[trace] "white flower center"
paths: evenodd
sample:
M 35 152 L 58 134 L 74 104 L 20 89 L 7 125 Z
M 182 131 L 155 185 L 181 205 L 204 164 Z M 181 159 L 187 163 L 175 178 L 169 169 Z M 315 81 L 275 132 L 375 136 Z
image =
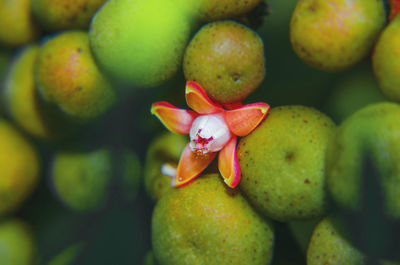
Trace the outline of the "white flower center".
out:
M 194 153 L 201 156 L 205 155 L 210 152 L 216 152 L 222 149 L 227 143 L 231 137 L 231 133 L 225 121 L 222 113 L 218 113 L 216 114 L 206 115 L 202 115 L 196 118 L 193 122 L 190 131 L 190 142 L 189 146 Z

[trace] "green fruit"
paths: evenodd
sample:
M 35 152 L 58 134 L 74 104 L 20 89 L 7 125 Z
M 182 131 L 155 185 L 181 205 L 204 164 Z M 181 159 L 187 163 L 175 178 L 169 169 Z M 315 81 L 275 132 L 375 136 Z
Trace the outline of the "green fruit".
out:
M 53 106 L 47 104 L 41 99 L 35 86 L 33 70 L 35 61 L 37 57 L 39 49 L 37 45 L 30 45 L 23 49 L 10 65 L 9 70 L 5 79 L 3 94 L 4 102 L 7 110 L 12 119 L 21 127 L 26 131 L 34 136 L 42 139 L 53 140 L 61 138 L 71 132 L 74 126 L 66 119 L 58 109 Z
M 89 38 L 87 33 L 79 31 L 68 31 L 58 35 L 44 43 L 39 52 L 35 67 L 35 77 L 37 82 L 38 88 L 46 102 L 55 104 L 68 115 L 72 118 L 82 120 L 82 121 L 98 117 L 104 113 L 114 102 L 116 98 L 114 89 L 99 71 L 96 64 L 93 59 L 89 45 Z
M 239 184 L 241 189 L 247 196 L 252 204 L 264 214 L 278 221 L 287 221 L 301 219 L 307 219 L 321 216 L 326 209 L 325 175 L 324 171 L 325 163 L 325 152 L 329 141 L 334 136 L 335 126 L 329 117 L 312 108 L 300 106 L 285 106 L 273 108 L 263 122 L 250 134 L 240 140 L 237 151 L 240 168 L 242 172 L 242 178 Z
M 80 242 L 79 243 L 75 243 L 67 247 L 57 255 L 53 258 L 51 260 L 48 264 L 49 265 L 70 265 L 74 264 L 75 261 L 76 263 L 77 258 L 82 251 L 83 249 L 83 244 L 84 243 Z
M 31 194 L 39 179 L 39 172 L 40 168 L 38 155 L 32 145 L 12 126 L 7 122 L 1 119 L 0 120 L 0 139 L 4 139 L 0 143 L 0 173 L 0 216 L 16 210 L 25 199 Z
M 167 192 L 171 190 L 171 177 L 161 174 L 161 169 L 164 164 L 168 164 L 176 167 L 180 158 L 182 152 L 189 140 L 184 136 L 167 132 L 161 135 L 151 142 L 146 155 L 146 159 L 144 167 L 144 179 L 145 189 L 148 195 L 155 201 L 157 200 Z
M 327 71 L 336 71 L 343 70 L 359 62 L 367 56 L 378 37 L 380 32 L 384 26 L 386 18 L 383 1 L 368 0 L 300 0 L 297 5 L 292 17 L 290 28 L 290 41 L 295 52 L 303 61 L 316 68 Z
M 255 90 L 263 80 L 265 75 L 265 62 L 263 48 L 263 43 L 257 33 L 238 23 L 231 21 L 223 21 L 208 24 L 202 27 L 189 44 L 186 50 L 184 58 L 184 72 L 186 80 L 192 80 L 198 82 L 205 90 L 212 100 L 222 103 L 231 103 L 243 100 Z
M 154 255 L 153 251 L 149 250 L 151 251 L 148 251 L 144 259 L 144 263 L 142 264 L 147 265 L 158 265 L 158 264 L 154 256 Z
M 307 252 L 307 265 L 321 264 L 332 265 L 338 264 L 359 265 L 365 264 L 365 259 L 362 253 L 359 252 L 347 239 L 345 231 L 343 231 L 343 226 L 340 222 L 340 220 L 334 217 L 327 217 L 320 221 L 314 229 Z
M 85 212 L 98 210 L 104 207 L 108 197 L 107 189 L 111 179 L 112 170 L 110 153 L 105 148 L 91 152 L 67 152 L 69 151 L 59 152 L 54 158 L 52 170 L 52 179 L 55 191 L 61 201 L 73 210 Z
M 363 186 L 364 180 L 363 176 L 364 158 L 370 158 L 373 167 L 377 170 L 379 177 L 376 181 L 378 184 L 376 188 L 380 190 L 382 196 L 379 208 L 383 210 L 385 217 L 400 219 L 400 172 L 397 165 L 400 158 L 400 146 L 399 142 L 400 128 L 399 118 L 400 114 L 400 106 L 392 103 L 376 103 L 368 106 L 358 111 L 348 118 L 338 127 L 336 135 L 327 150 L 326 163 L 326 176 L 327 187 L 335 202 L 342 208 L 354 210 L 361 210 L 363 198 Z
M 372 59 L 372 63 L 375 75 L 381 88 L 383 94 L 390 100 L 400 102 L 400 77 L 399 73 L 400 69 L 400 56 L 399 52 L 400 38 L 400 16 L 397 16 L 384 30 L 379 39 L 375 47 Z
M 30 226 L 24 222 L 14 218 L 15 219 L 8 219 L 0 221 L 0 264 L 5 265 L 32 265 L 34 256 L 34 248 L 35 250 L 33 235 Z
M 60 0 L 56 1 L 52 0 L 31 0 L 32 11 L 35 18 L 39 23 L 42 28 L 48 31 L 58 31 L 70 29 L 87 29 L 92 18 L 96 11 L 103 5 L 106 0 L 80 0 L 72 2 L 68 0 Z
M 90 42 L 95 57 L 101 69 L 113 79 L 131 86 L 146 87 L 156 86 L 169 79 L 179 68 L 185 47 L 189 37 L 192 20 L 180 6 L 175 4 L 173 0 L 150 0 L 144 1 L 122 0 L 109 0 L 95 16 L 90 26 Z
M 4 46 L 14 47 L 28 43 L 37 39 L 39 35 L 39 31 L 33 20 L 31 12 L 30 0 L 0 0 L 0 45 L 6 45 Z
M 362 72 L 364 73 L 357 74 L 345 79 L 336 86 L 331 94 L 328 98 L 327 107 L 326 106 L 327 112 L 335 121 L 339 123 L 358 110 L 368 105 L 369 104 L 384 101 L 382 94 L 380 93 L 378 85 L 375 79 L 370 72 Z
M 175 189 L 162 197 L 158 202 L 153 213 L 152 224 L 152 242 L 154 254 L 159 263 L 164 265 L 199 264 L 197 265 L 232 264 L 245 265 L 268 264 L 271 260 L 274 237 L 271 225 L 260 217 L 252 208 L 238 190 L 234 190 L 226 186 L 217 173 L 198 177 L 195 181 L 184 187 Z

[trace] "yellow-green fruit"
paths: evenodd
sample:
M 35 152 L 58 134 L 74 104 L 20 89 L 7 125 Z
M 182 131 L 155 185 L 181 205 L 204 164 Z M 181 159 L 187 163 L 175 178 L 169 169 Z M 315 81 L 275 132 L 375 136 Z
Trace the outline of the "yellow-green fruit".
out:
M 89 45 L 89 38 L 87 32 L 75 31 L 68 31 L 58 35 L 44 43 L 40 49 L 37 61 L 35 67 L 35 76 L 39 90 L 45 101 L 55 104 L 68 115 L 73 118 L 81 120 L 86 120 L 98 117 L 106 111 L 114 102 L 116 98 L 115 91 L 99 70 L 93 58 Z
M 186 79 L 197 81 L 206 91 L 210 98 L 221 103 L 231 103 L 243 100 L 257 88 L 263 80 L 265 75 L 265 61 L 263 49 L 263 42 L 256 32 L 238 23 L 231 21 L 223 21 L 208 24 L 202 27 L 189 44 L 185 52 L 183 69 Z
M 241 189 L 247 196 L 252 204 L 264 214 L 278 221 L 285 221 L 314 218 L 322 215 L 326 209 L 325 172 L 325 153 L 328 143 L 334 135 L 335 126 L 331 119 L 322 113 L 312 108 L 300 106 L 286 106 L 273 108 L 263 122 L 250 134 L 240 140 L 238 147 L 238 159 L 243 178 L 239 184 Z
M 70 29 L 87 29 L 92 18 L 95 13 L 103 4 L 107 0 L 76 0 L 72 2 L 69 0 L 31 0 L 32 11 L 35 18 L 39 23 L 42 28 L 48 31 L 58 31 Z
M 39 158 L 33 146 L 12 126 L 4 120 L 0 119 L 0 148 L 0 216 L 11 212 L 17 209 L 24 200 L 31 194 L 37 183 L 39 178 Z
M 352 75 L 341 82 L 334 88 L 331 94 L 328 98 L 326 105 L 327 112 L 335 121 L 339 123 L 359 109 L 373 103 L 384 101 L 384 98 L 380 92 L 376 80 L 370 72 L 363 72 L 359 74 Z
M 375 75 L 383 93 L 389 100 L 400 102 L 400 16 L 397 16 L 384 30 L 379 39 L 375 47 L 372 59 L 372 63 Z
M 109 0 L 95 16 L 90 27 L 90 42 L 95 58 L 101 69 L 116 81 L 139 87 L 150 87 L 158 85 L 170 78 L 179 68 L 185 47 L 189 37 L 192 20 L 188 13 L 184 12 L 185 9 L 174 3 L 175 0 L 149 0 L 145 1 L 125 0 Z
M 34 250 L 35 248 L 33 235 L 30 226 L 24 222 L 14 218 L 12 219 L 8 219 L 0 221 L 0 264 L 5 265 L 32 265 L 34 258 Z
M 146 159 L 144 169 L 144 181 L 146 192 L 153 200 L 157 200 L 167 192 L 172 189 L 171 186 L 171 177 L 162 174 L 161 170 L 162 166 L 167 164 L 173 167 L 176 167 L 180 158 L 182 152 L 188 141 L 187 137 L 169 132 L 161 135 L 151 142 L 146 155 Z
M 108 187 L 111 180 L 112 169 L 110 153 L 105 149 L 101 149 L 91 152 L 72 152 L 66 151 L 57 153 L 53 161 L 52 174 L 52 180 L 56 194 L 63 203 L 73 210 L 85 212 L 88 211 L 95 211 L 103 208 L 108 198 Z
M 270 264 L 274 239 L 272 226 L 257 214 L 237 189 L 232 189 L 226 186 L 219 175 L 211 174 L 198 177 L 195 181 L 184 187 L 175 189 L 162 197 L 158 202 L 153 213 L 152 222 L 152 242 L 154 254 L 161 265 L 177 265 L 188 264 L 207 265 L 234 264 L 243 265 Z
M 36 45 L 30 45 L 23 49 L 10 65 L 9 70 L 5 79 L 3 94 L 4 102 L 7 110 L 12 119 L 27 132 L 35 136 L 43 139 L 52 140 L 58 139 L 72 131 L 73 127 L 71 123 L 66 119 L 58 109 L 51 105 L 45 103 L 41 98 L 35 85 L 34 78 L 34 63 L 37 58 L 39 47 Z
M 385 217 L 400 219 L 400 170 L 397 163 L 400 159 L 400 146 L 399 142 L 400 128 L 399 118 L 400 116 L 400 106 L 393 103 L 377 103 L 368 106 L 358 111 L 348 118 L 338 127 L 337 132 L 333 140 L 328 146 L 326 158 L 326 179 L 327 187 L 335 202 L 342 208 L 354 210 L 360 210 L 363 206 L 363 196 L 368 196 L 363 193 L 363 186 L 366 180 L 363 173 L 366 159 L 370 160 L 372 166 L 380 177 L 375 180 L 379 184 L 375 187 L 379 189 L 382 197 L 380 203 L 379 209 L 383 210 Z M 373 207 L 373 205 L 368 205 L 364 207 Z
M 300 0 L 297 5 L 293 14 L 290 26 L 290 38 L 294 51 L 303 61 L 316 68 L 327 71 L 337 71 L 345 69 L 359 62 L 368 55 L 378 36 L 385 24 L 386 18 L 383 1 L 371 0 Z
M 332 265 L 340 264 L 357 265 L 361 265 L 365 264 L 365 258 L 362 253 L 353 246 L 349 241 L 343 228 L 343 225 L 337 217 L 330 216 L 325 218 L 318 223 L 313 232 L 307 252 L 307 265 L 317 265 L 321 264 Z
M 14 47 L 25 44 L 34 40 L 38 38 L 39 34 L 38 28 L 35 24 L 31 12 L 30 0 L 0 0 L 0 44 L 5 46 Z

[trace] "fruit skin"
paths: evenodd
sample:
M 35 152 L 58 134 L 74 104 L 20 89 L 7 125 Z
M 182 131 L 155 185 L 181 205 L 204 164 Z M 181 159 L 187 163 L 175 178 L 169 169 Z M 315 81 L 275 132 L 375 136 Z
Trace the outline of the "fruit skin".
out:
M 38 154 L 32 145 L 10 124 L 4 120 L 0 118 L 0 139 L 4 139 L 0 143 L 0 166 L 1 170 L 0 187 L 0 216 L 15 211 L 27 197 L 31 194 L 39 179 L 39 175 L 40 167 Z
M 110 0 L 99 10 L 92 21 L 89 34 L 91 47 L 97 62 L 102 70 L 114 81 L 137 87 L 154 87 L 171 78 L 179 68 L 185 47 L 188 40 L 192 23 L 192 18 L 171 0 L 149 0 L 145 1 L 123 0 Z
M 35 18 L 43 29 L 54 32 L 71 29 L 80 29 L 84 30 L 88 28 L 91 20 L 96 11 L 104 4 L 105 0 L 80 0 L 72 2 L 68 0 L 31 0 L 32 11 Z
M 345 264 L 360 265 L 365 264 L 365 259 L 362 253 L 353 246 L 347 239 L 345 231 L 343 231 L 343 225 L 338 217 L 330 216 L 321 220 L 314 229 L 307 251 L 307 265 L 326 264 L 328 265 L 333 264 Z
M 8 113 L 14 121 L 26 131 L 36 137 L 47 140 L 56 140 L 61 138 L 72 132 L 75 127 L 62 114 L 57 108 L 46 103 L 41 99 L 34 82 L 34 75 L 33 73 L 34 63 L 37 58 L 39 47 L 36 45 L 30 45 L 25 47 L 9 66 L 8 72 L 5 78 L 3 94 L 2 92 L 4 104 Z
M 187 137 L 180 135 L 168 132 L 162 134 L 153 140 L 150 144 L 146 155 L 146 159 L 144 167 L 144 179 L 145 189 L 148 195 L 155 201 L 162 197 L 165 193 L 173 189 L 171 186 L 171 178 L 162 174 L 161 172 L 161 168 L 164 163 L 169 163 L 173 166 L 177 166 L 180 156 L 188 141 Z
M 372 64 L 374 72 L 380 86 L 382 92 L 386 97 L 388 99 L 392 101 L 400 102 L 400 55 L 399 51 L 400 41 L 400 16 L 397 16 L 383 31 L 375 47 L 372 59 Z
M 33 264 L 35 244 L 34 246 L 34 240 L 31 228 L 28 224 L 20 220 L 15 218 L 9 219 L 3 219 L 0 223 L 0 263 L 3 265 L 29 265 Z
M 380 32 L 384 26 L 386 18 L 383 1 L 369 0 L 300 0 L 297 5 L 293 14 L 290 26 L 290 39 L 294 51 L 304 62 L 316 68 L 326 71 L 338 71 L 343 70 L 359 62 L 367 56 L 378 37 Z
M 89 38 L 87 32 L 77 31 L 66 31 L 48 40 L 41 46 L 35 68 L 35 80 L 42 97 L 47 102 L 55 104 L 70 117 L 76 120 L 85 121 L 98 117 L 104 113 L 116 100 L 116 93 L 114 89 L 99 70 L 92 56 L 89 45 Z
M 257 88 L 263 80 L 265 75 L 265 63 L 263 43 L 258 34 L 247 27 L 233 21 L 222 21 L 207 24 L 201 28 L 190 42 L 185 52 L 183 69 L 186 79 L 198 82 L 205 90 L 208 96 L 214 101 L 222 103 L 231 103 L 243 100 Z
M 239 165 L 242 172 L 242 177 L 239 187 L 245 193 L 251 203 L 263 214 L 275 220 L 282 221 L 309 219 L 323 215 L 327 206 L 325 184 L 325 153 L 328 143 L 334 135 L 335 125 L 329 117 L 314 109 L 302 106 L 285 106 L 272 108 L 265 120 L 248 136 L 241 138 L 237 148 Z
M 39 37 L 40 33 L 38 28 L 34 22 L 33 17 L 31 13 L 30 0 L 0 0 L 0 44 L 10 47 L 16 47 L 33 41 Z
M 175 189 L 161 197 L 154 210 L 152 220 L 152 242 L 154 255 L 160 264 L 167 265 L 172 264 L 176 265 L 187 264 L 205 264 L 209 265 L 220 264 L 246 264 L 250 265 L 261 264 L 268 264 L 271 260 L 274 237 L 271 225 L 259 216 L 247 202 L 237 189 L 232 189 L 226 186 L 219 175 L 215 174 L 201 176 L 185 187 Z
M 398 142 L 398 136 L 400 133 L 400 125 L 398 121 L 400 114 L 400 105 L 385 102 L 381 103 L 372 104 L 358 111 L 348 118 L 338 127 L 337 132 L 328 147 L 326 158 L 326 179 L 327 187 L 334 201 L 339 207 L 353 211 L 360 210 L 362 206 L 362 191 L 363 181 L 362 172 L 364 164 L 364 158 L 369 157 L 380 178 L 376 180 L 379 184 L 378 189 L 381 190 L 382 204 L 379 208 L 383 210 L 384 216 L 393 219 L 400 219 L 400 173 L 396 162 L 400 159 L 400 146 Z

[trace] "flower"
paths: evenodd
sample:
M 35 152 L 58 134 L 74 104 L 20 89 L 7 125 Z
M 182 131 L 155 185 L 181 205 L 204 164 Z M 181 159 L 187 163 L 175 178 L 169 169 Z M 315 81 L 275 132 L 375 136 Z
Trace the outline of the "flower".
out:
M 229 187 L 233 188 L 237 186 L 240 180 L 241 175 L 236 152 L 237 136 L 245 136 L 255 129 L 268 113 L 270 106 L 264 103 L 257 103 L 245 105 L 237 103 L 226 105 L 226 110 L 220 105 L 211 101 L 201 86 L 193 81 L 186 82 L 186 91 L 185 93 L 187 104 L 193 111 L 181 109 L 175 107 L 167 102 L 157 102 L 152 105 L 151 112 L 163 123 L 166 128 L 175 133 L 180 134 L 189 134 L 190 141 L 183 150 L 176 172 L 169 168 L 167 172 L 173 172 L 172 186 L 180 187 L 193 181 L 211 162 L 219 150 L 218 163 L 218 168 L 225 182 Z

